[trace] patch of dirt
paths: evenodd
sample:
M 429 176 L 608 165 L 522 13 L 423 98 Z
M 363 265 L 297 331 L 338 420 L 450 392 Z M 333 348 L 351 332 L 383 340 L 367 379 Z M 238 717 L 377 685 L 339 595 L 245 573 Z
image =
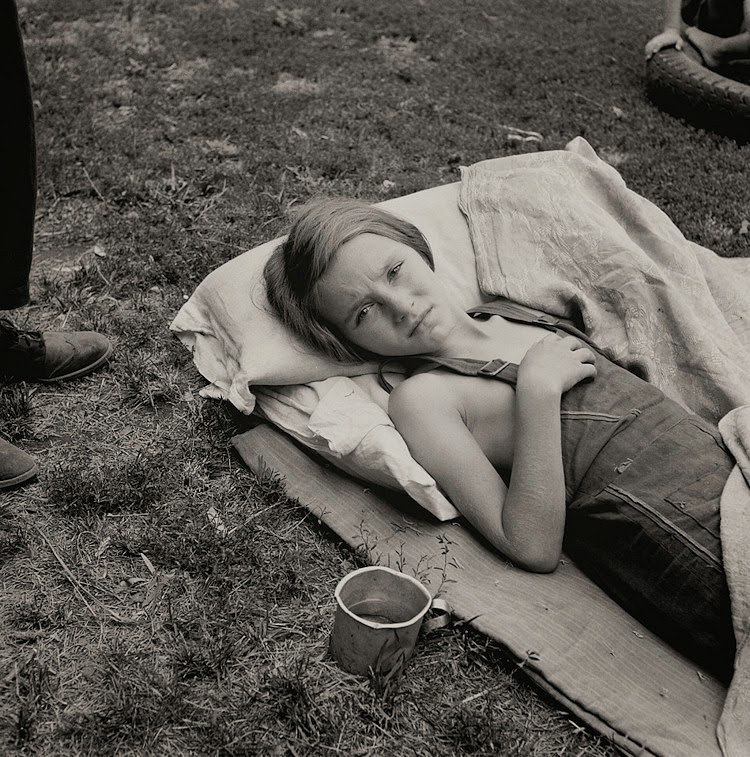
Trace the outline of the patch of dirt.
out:
M 274 19 L 273 23 L 282 28 L 297 32 L 305 32 L 308 28 L 308 17 L 309 13 L 308 9 L 297 7 L 288 9 L 279 7 L 272 9 Z
M 239 67 L 235 66 L 230 68 L 227 72 L 227 76 L 243 78 L 254 78 L 258 72 L 255 68 L 247 67 Z
M 179 89 L 181 85 L 192 81 L 199 74 L 205 74 L 209 72 L 211 65 L 211 60 L 204 58 L 195 58 L 197 59 L 187 60 L 180 63 L 176 63 L 166 69 L 163 73 L 164 78 L 170 83 L 168 89 Z
M 302 77 L 299 78 L 287 73 L 281 73 L 276 82 L 272 87 L 273 91 L 280 94 L 318 94 L 322 89 L 321 85 Z
M 100 87 L 100 91 L 114 107 L 120 107 L 124 105 L 129 105 L 135 97 L 135 92 L 128 80 L 119 78 L 107 81 Z
M 135 117 L 137 110 L 135 106 L 125 105 L 118 107 L 116 106 L 103 108 L 98 112 L 93 115 L 93 123 L 95 127 L 109 131 L 118 129 L 129 122 Z
M 92 249 L 90 245 L 82 244 L 75 244 L 71 245 L 64 242 L 56 246 L 51 240 L 44 239 L 42 244 L 35 244 L 33 260 L 33 265 L 39 264 L 48 265 L 52 268 L 58 267 L 62 264 L 66 264 L 79 261 L 81 257 Z
M 221 155 L 227 157 L 235 157 L 240 153 L 241 148 L 231 142 L 227 137 L 223 139 L 217 139 L 207 140 L 205 143 L 205 147 L 208 152 Z
M 383 52 L 386 58 L 400 60 L 417 57 L 417 42 L 409 38 L 395 38 L 382 36 L 376 41 L 376 48 Z
M 53 25 L 55 33 L 44 40 L 45 46 L 50 47 L 68 46 L 79 49 L 86 46 L 89 40 L 95 36 L 99 38 L 106 37 L 114 49 L 127 50 L 142 56 L 152 54 L 159 46 L 147 30 L 143 29 L 139 18 L 135 15 L 129 22 L 124 19 L 115 19 L 110 22 L 98 21 L 92 23 L 85 19 L 78 19 L 71 21 L 59 22 Z

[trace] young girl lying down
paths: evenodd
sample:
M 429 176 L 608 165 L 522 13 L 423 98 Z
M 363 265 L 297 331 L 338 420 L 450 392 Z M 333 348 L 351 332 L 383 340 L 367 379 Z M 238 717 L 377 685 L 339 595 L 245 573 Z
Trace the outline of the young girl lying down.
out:
M 267 264 L 265 274 L 269 300 L 287 326 L 310 345 L 339 360 L 405 358 L 415 370 L 390 393 L 389 413 L 415 459 L 432 475 L 462 514 L 489 543 L 520 567 L 537 573 L 554 571 L 563 550 L 632 615 L 726 682 L 731 676 L 735 647 L 719 534 L 719 498 L 734 462 L 715 427 L 686 411 L 659 390 L 606 358 L 583 333 L 569 323 L 500 299 L 465 313 L 436 276 L 428 244 L 416 227 L 380 209 L 356 201 L 322 200 L 306 207 Z

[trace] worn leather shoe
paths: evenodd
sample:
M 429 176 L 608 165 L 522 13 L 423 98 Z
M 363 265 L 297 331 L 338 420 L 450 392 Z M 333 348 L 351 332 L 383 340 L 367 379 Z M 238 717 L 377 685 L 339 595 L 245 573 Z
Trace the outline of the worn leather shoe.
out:
M 87 374 L 104 365 L 113 350 L 110 342 L 102 335 L 95 332 L 53 332 L 21 331 L 6 319 L 0 319 L 0 372 L 17 378 L 47 383 L 76 378 Z
M 45 347 L 45 355 L 43 372 L 35 378 L 41 382 L 53 382 L 76 378 L 92 372 L 105 364 L 112 352 L 112 347 L 107 338 L 96 332 L 88 331 L 84 332 L 46 332 L 42 334 Z
M 0 490 L 24 483 L 37 475 L 38 469 L 35 460 L 29 455 L 0 437 Z

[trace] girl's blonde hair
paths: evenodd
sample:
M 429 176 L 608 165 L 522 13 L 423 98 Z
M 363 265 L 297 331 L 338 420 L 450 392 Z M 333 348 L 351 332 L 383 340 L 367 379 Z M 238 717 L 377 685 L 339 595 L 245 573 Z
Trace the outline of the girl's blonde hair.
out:
M 275 249 L 264 268 L 264 275 L 269 302 L 289 329 L 305 342 L 333 359 L 344 362 L 360 362 L 374 357 L 347 341 L 322 318 L 316 290 L 317 285 L 341 246 L 358 235 L 366 233 L 376 234 L 409 246 L 423 256 L 430 267 L 434 269 L 434 261 L 427 241 L 414 225 L 384 210 L 357 200 L 337 198 L 328 198 L 313 201 L 303 206 L 285 241 Z

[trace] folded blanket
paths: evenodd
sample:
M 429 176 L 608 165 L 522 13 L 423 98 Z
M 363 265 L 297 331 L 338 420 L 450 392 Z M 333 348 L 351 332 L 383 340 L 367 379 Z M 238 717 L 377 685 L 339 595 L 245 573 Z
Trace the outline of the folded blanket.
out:
M 734 673 L 717 731 L 723 753 L 730 756 L 747 754 L 750 750 L 750 407 L 744 406 L 731 412 L 720 421 L 719 426 L 722 436 L 737 462 L 723 490 L 721 501 L 721 535 L 724 564 L 730 591 L 733 621 L 737 645 Z
M 661 209 L 628 188 L 617 171 L 600 159 L 585 140 L 577 138 L 563 151 L 540 153 L 508 169 L 496 162 L 479 163 L 463 170 L 460 204 L 468 222 L 477 261 L 478 282 L 484 294 L 497 295 L 562 316 L 582 318 L 587 332 L 612 357 L 694 412 L 714 422 L 734 408 L 750 402 L 750 259 L 725 259 L 686 239 Z M 518 248 L 525 250 L 522 257 L 512 254 Z

